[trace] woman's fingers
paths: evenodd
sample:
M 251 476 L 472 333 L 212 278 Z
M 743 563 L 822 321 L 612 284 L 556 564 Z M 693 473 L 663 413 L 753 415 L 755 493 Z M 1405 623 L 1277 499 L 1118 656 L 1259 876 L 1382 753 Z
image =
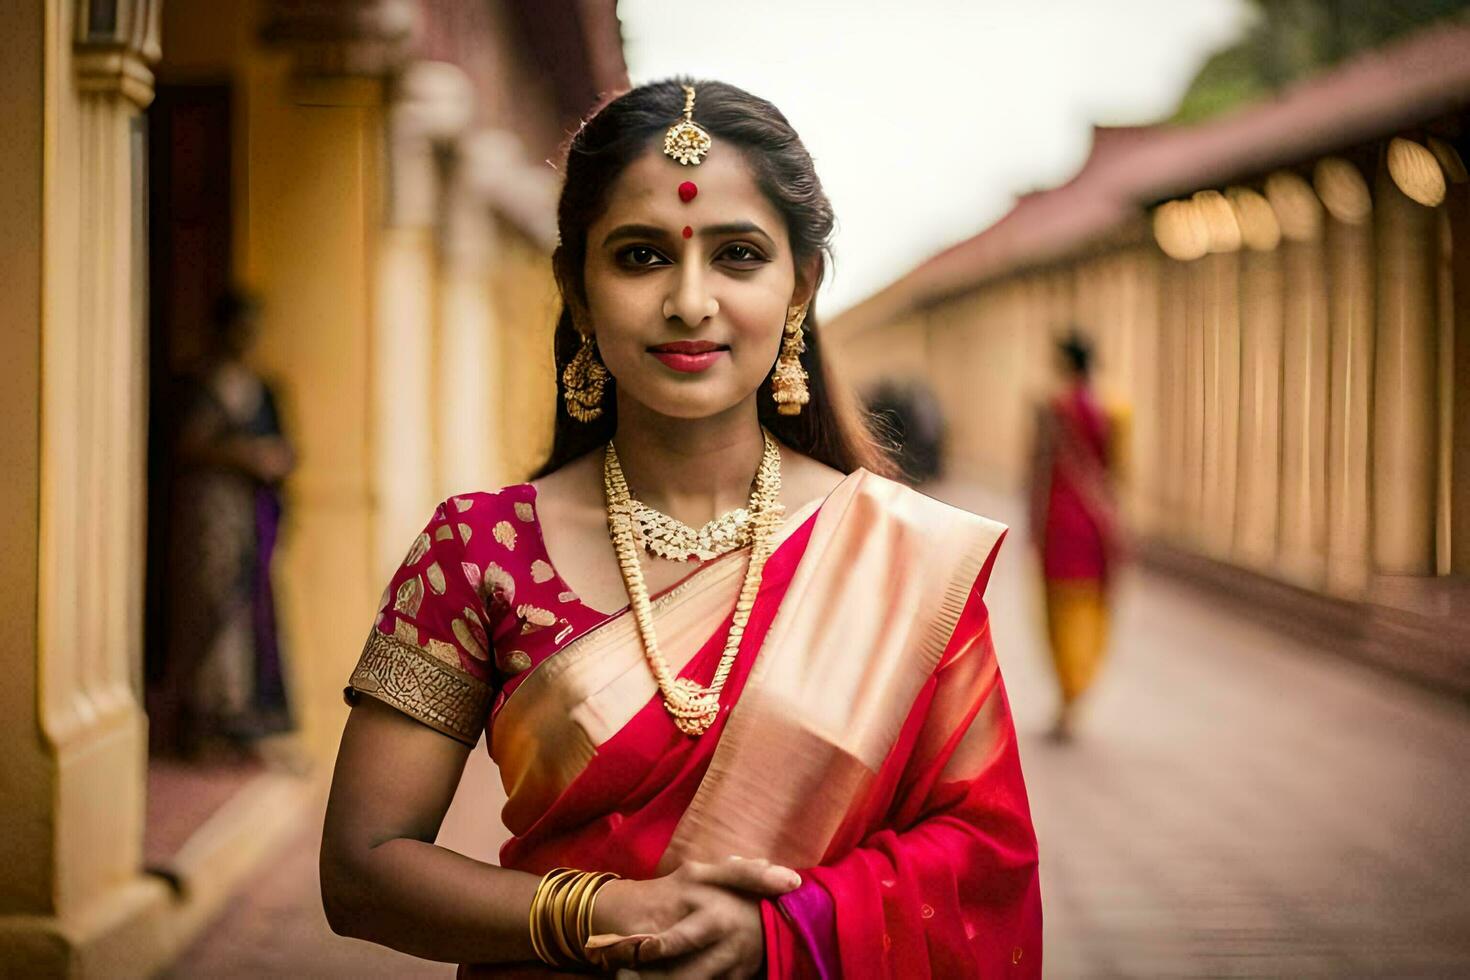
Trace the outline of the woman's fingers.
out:
M 665 976 L 673 980 L 704 980 L 727 977 L 736 971 L 741 977 L 749 974 L 739 970 L 741 957 L 737 946 L 732 943 L 720 943 L 664 967 L 668 972 L 653 974 L 661 977 Z M 651 976 L 645 972 L 644 977 Z
M 669 960 L 701 951 L 723 939 L 725 931 L 716 917 L 706 912 L 695 912 L 663 932 L 643 941 L 638 948 L 636 962 L 640 965 Z
M 704 884 L 717 886 L 764 896 L 775 897 L 789 892 L 801 884 L 801 877 L 794 870 L 759 859 L 748 859 L 732 857 L 720 862 L 688 862 L 683 868 L 689 880 Z
M 637 964 L 637 952 L 641 943 L 653 937 L 648 934 L 637 934 L 629 936 L 621 936 L 609 934 L 591 936 L 585 947 L 586 952 L 601 969 L 610 970 L 619 967 L 631 967 Z

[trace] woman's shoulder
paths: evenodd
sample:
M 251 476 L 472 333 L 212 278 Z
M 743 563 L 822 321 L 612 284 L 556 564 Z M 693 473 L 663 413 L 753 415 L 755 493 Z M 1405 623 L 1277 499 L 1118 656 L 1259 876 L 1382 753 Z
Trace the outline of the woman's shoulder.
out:
M 481 524 L 490 519 L 499 520 L 514 516 L 519 512 L 524 520 L 531 520 L 535 489 L 530 483 L 516 483 L 493 489 L 460 492 L 447 497 L 437 505 L 435 517 L 442 520 L 465 522 L 471 524 Z
M 944 500 L 897 480 L 864 470 L 857 491 L 879 505 L 888 517 L 932 534 L 945 535 L 961 527 L 998 541 L 1009 528 L 1006 524 Z
M 789 451 L 782 455 L 782 498 L 799 503 L 826 499 L 849 475 L 814 458 L 796 451 Z

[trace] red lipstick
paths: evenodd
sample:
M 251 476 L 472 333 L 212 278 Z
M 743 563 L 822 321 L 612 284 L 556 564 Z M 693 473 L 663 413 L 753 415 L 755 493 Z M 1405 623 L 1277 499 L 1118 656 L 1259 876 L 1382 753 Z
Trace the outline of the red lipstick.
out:
M 650 353 L 671 369 L 684 373 L 699 373 L 711 367 L 724 353 L 728 352 L 728 347 L 707 341 L 678 341 L 653 346 L 648 349 Z

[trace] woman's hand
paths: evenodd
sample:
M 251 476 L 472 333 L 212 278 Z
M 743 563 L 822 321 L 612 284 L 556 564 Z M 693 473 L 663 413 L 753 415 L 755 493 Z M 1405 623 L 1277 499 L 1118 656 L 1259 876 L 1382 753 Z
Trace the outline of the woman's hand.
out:
M 687 862 L 670 875 L 647 881 L 617 880 L 606 885 L 598 898 L 592 932 L 648 937 L 607 948 L 600 954 L 607 967 L 634 966 L 644 976 L 701 977 L 755 975 L 763 964 L 764 953 L 759 901 L 762 897 L 777 897 L 799 886 L 800 878 L 794 871 L 762 860 L 733 857 L 717 863 Z

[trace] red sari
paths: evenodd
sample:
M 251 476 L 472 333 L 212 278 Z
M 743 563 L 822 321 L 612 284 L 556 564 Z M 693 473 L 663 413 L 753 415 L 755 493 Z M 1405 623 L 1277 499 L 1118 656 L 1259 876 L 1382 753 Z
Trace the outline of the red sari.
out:
M 501 818 L 513 836 L 501 850 L 501 865 L 536 873 L 567 865 L 648 879 L 668 872 L 685 860 L 761 856 L 801 871 L 803 887 L 762 907 L 769 976 L 1040 976 L 1041 942 L 1037 853 L 1008 705 L 994 656 L 983 593 L 1004 528 L 859 469 L 825 499 L 789 517 L 770 559 L 714 727 L 697 739 L 680 734 L 664 709 L 627 609 L 609 615 L 587 608 L 552 570 L 534 518 L 534 489 L 526 485 L 446 502 L 394 580 L 350 691 L 377 697 L 470 744 L 483 724 L 509 799 Z M 735 553 L 705 564 L 653 600 L 661 647 L 678 674 L 708 683 L 720 656 L 745 562 Z M 423 597 L 411 616 L 394 608 L 400 594 Z M 470 969 L 503 976 L 515 970 L 502 966 Z M 426 713 L 421 694 L 431 687 L 436 699 Z

